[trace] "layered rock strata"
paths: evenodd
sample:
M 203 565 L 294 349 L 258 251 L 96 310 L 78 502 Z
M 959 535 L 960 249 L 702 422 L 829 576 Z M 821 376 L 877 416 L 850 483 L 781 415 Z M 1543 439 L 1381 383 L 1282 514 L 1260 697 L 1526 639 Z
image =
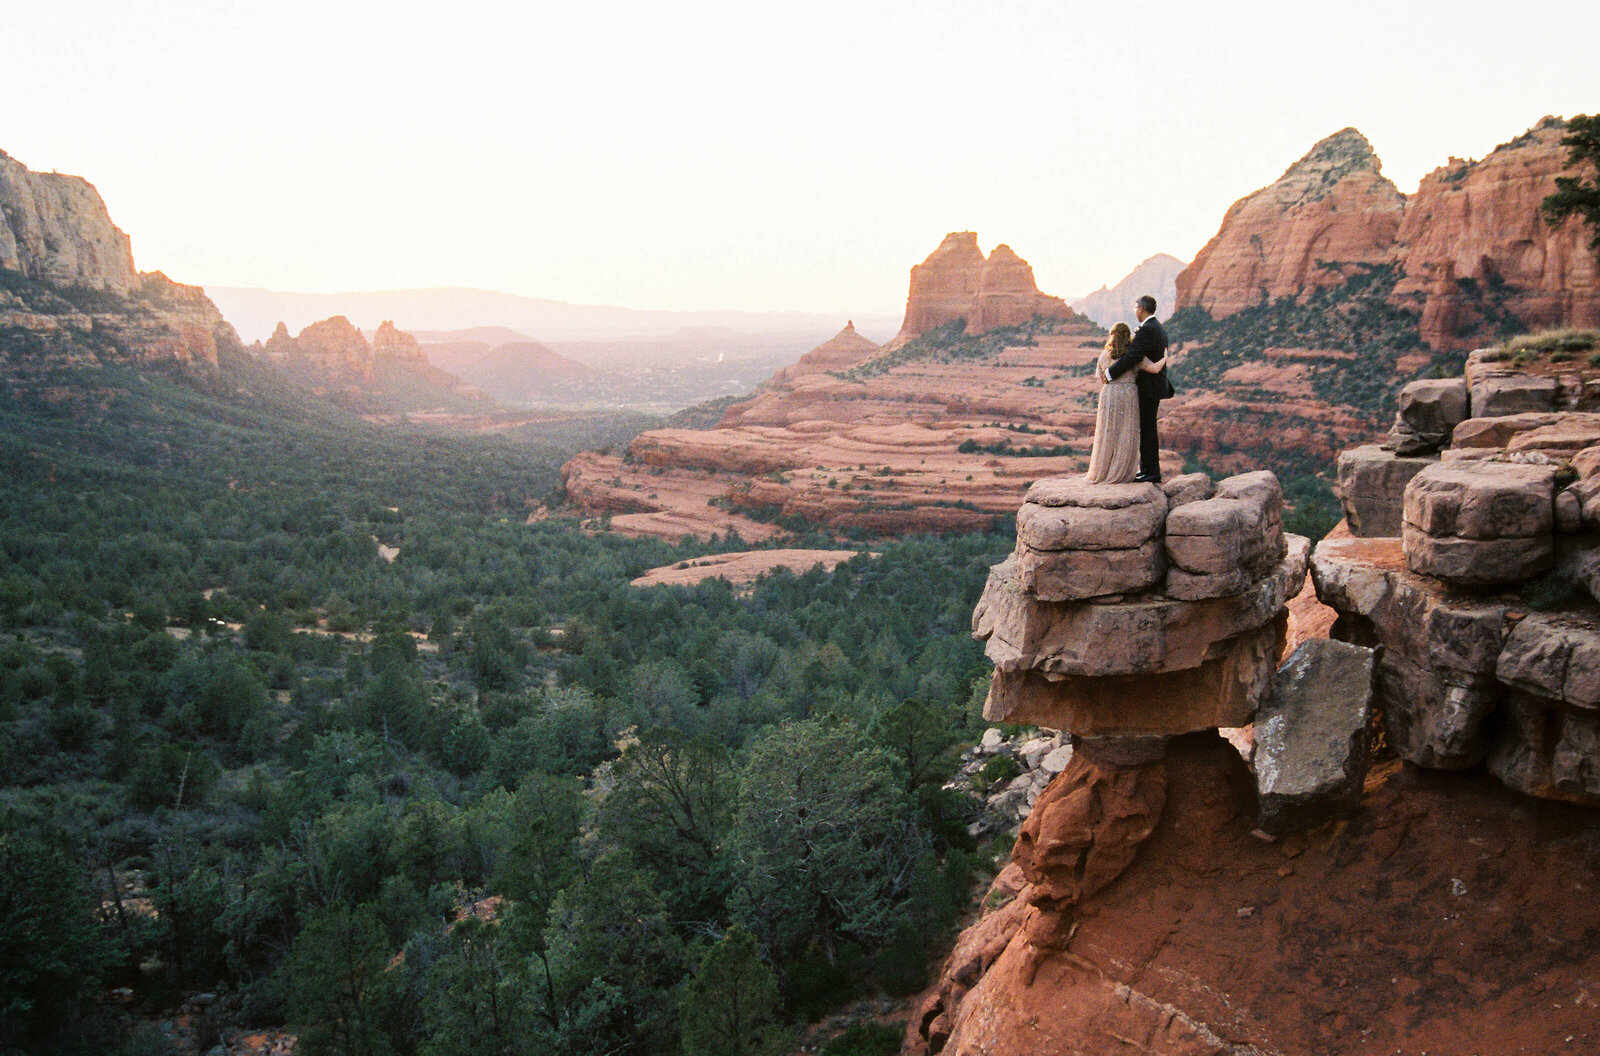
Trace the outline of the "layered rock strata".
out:
M 1016 551 L 993 570 L 973 616 L 973 628 L 996 667 L 984 713 L 990 720 L 1039 724 L 1083 736 L 1170 734 L 1247 724 L 1278 659 L 1284 632 L 1283 606 L 1303 585 L 1309 542 L 1281 531 L 1281 492 L 1273 474 L 1260 472 L 1224 479 L 1211 497 L 1188 477 L 1170 482 L 1171 495 L 1152 484 L 1092 485 L 1075 478 L 1040 481 L 1032 485 L 1018 514 Z
M 1389 302 L 1417 313 L 1421 338 L 1435 349 L 1463 349 L 1496 332 L 1508 316 L 1527 328 L 1600 325 L 1600 264 L 1588 245 L 1591 230 L 1574 218 L 1553 229 L 1542 220 L 1540 205 L 1564 170 L 1568 151 L 1559 143 L 1566 127 L 1559 119 L 1550 118 L 1478 161 L 1452 160 L 1425 178 L 1409 199 L 1385 178 L 1368 142 L 1355 129 L 1344 129 L 1319 143 L 1274 183 L 1238 201 L 1229 209 L 1217 234 L 1177 278 L 1178 307 L 1201 307 L 1217 318 L 1285 297 L 1300 299 L 1315 290 L 1339 285 L 1357 268 L 1392 265 L 1397 278 Z
M 112 222 L 103 200 L 92 185 L 78 176 L 33 172 L 0 151 L 0 271 L 12 276 L 0 284 L 0 339 L 14 336 L 19 347 L 49 349 L 51 363 L 125 361 L 144 364 L 173 363 L 202 368 L 217 367 L 219 352 L 242 350 L 238 335 L 199 287 L 178 284 L 160 272 L 137 272 L 128 236 Z M 8 364 L 8 373 L 17 374 L 40 364 L 19 359 Z M 12 341 L 0 340 L 0 362 L 5 360 Z
M 1175 281 L 1179 307 L 1201 307 L 1217 318 L 1285 296 L 1299 297 L 1312 290 L 1341 284 L 1347 276 L 1341 265 L 1385 263 L 1389 257 L 1405 211 L 1405 197 L 1381 172 L 1381 164 L 1367 139 L 1355 128 L 1346 128 L 1319 142 L 1274 183 L 1239 200 L 1226 213 L 1219 230 Z
M 947 233 L 940 245 L 920 264 L 912 268 L 903 327 L 888 347 L 894 348 L 937 327 L 958 320 L 965 320 L 966 332 L 974 334 L 1025 323 L 1037 317 L 1065 320 L 1076 318 L 1063 299 L 1039 292 L 1031 266 L 1003 242 L 985 258 L 973 231 Z
M 1597 369 L 1556 364 L 1557 375 L 1510 369 L 1488 354 L 1474 353 L 1467 363 L 1467 416 L 1453 427 L 1450 444 L 1433 454 L 1392 462 L 1421 465 L 1400 485 L 1401 526 L 1387 535 L 1336 533 L 1320 543 L 1310 563 L 1318 597 L 1340 614 L 1333 635 L 1380 649 L 1375 707 L 1382 714 L 1386 740 L 1404 759 L 1423 767 L 1459 769 L 1487 760 L 1490 771 L 1514 789 L 1600 807 L 1600 517 L 1600 415 L 1578 408 L 1590 406 Z M 1375 525 L 1372 500 L 1346 487 L 1344 499 L 1352 528 Z M 1381 498 L 1385 515 L 1394 502 L 1393 491 Z
M 129 237 L 112 223 L 103 200 L 93 185 L 79 176 L 35 172 L 0 151 L 0 267 L 52 286 L 81 286 L 131 295 L 141 284 L 135 267 Z

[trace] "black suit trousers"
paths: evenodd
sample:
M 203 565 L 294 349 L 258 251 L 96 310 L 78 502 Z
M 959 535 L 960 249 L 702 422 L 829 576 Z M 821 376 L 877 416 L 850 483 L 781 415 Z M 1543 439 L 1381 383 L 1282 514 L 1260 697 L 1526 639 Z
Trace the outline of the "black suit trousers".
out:
M 1160 477 L 1159 444 L 1157 428 L 1157 413 L 1160 401 L 1154 398 L 1145 396 L 1141 391 L 1138 401 L 1139 412 L 1140 462 L 1141 474 L 1156 477 Z

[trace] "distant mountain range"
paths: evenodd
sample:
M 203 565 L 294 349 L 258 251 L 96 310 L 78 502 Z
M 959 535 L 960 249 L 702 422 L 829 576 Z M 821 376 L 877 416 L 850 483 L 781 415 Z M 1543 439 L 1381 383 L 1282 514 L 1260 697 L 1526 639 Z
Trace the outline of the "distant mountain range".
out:
M 834 334 L 849 313 L 648 310 L 599 305 L 586 305 L 480 289 L 457 287 L 338 293 L 298 293 L 247 287 L 206 286 L 206 293 L 246 341 L 266 338 L 281 320 L 293 331 L 332 315 L 343 315 L 366 327 L 388 318 L 408 332 L 449 331 L 492 326 L 507 328 L 546 342 L 561 340 L 622 340 L 666 334 L 689 327 L 721 328 L 743 334 L 799 335 L 795 355 Z M 862 325 L 892 333 L 899 323 L 898 316 L 862 319 Z

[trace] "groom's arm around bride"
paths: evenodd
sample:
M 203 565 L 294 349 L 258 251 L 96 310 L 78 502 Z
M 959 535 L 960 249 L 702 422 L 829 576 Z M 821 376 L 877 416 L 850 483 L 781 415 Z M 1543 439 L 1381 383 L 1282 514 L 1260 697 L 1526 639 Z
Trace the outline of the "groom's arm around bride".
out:
M 1151 365 L 1160 364 L 1160 370 L 1140 370 L 1135 378 L 1138 394 L 1140 437 L 1140 472 L 1134 480 L 1160 483 L 1159 444 L 1156 418 L 1160 400 L 1171 394 L 1164 359 L 1168 344 L 1167 335 L 1155 315 L 1156 303 L 1153 297 L 1146 295 L 1139 298 L 1134 312 L 1140 323 L 1133 333 L 1128 350 L 1106 369 L 1108 383 L 1146 362 Z

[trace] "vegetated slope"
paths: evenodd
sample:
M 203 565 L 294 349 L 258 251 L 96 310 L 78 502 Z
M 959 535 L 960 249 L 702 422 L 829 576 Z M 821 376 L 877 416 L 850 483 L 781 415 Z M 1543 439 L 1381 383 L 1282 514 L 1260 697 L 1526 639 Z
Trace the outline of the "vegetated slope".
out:
M 0 1021 L 0 1049 L 142 1053 L 155 1042 L 139 1021 L 173 1014 L 191 994 L 215 995 L 182 1029 L 202 1051 L 228 1031 L 289 1026 L 307 1046 L 354 1022 L 369 1044 L 405 1052 L 478 1042 L 536 1053 L 675 1050 L 686 982 L 697 973 L 707 936 L 741 922 L 767 952 L 739 974 L 774 973 L 764 1014 L 778 1031 L 861 994 L 911 991 L 966 896 L 969 800 L 939 790 L 969 729 L 971 679 L 983 662 L 966 624 L 985 570 L 1010 540 L 984 535 L 893 544 L 828 573 L 774 574 L 738 592 L 722 582 L 641 591 L 628 580 L 709 549 L 577 532 L 569 522 L 526 520 L 572 447 L 372 426 L 249 360 L 210 373 L 125 366 L 54 368 L 0 392 L 0 872 L 0 934 L 40 937 L 7 949 L 7 989 L 32 1003 Z M 799 810 L 817 818 L 812 860 L 762 819 Z M 350 970 L 367 981 L 352 993 L 329 983 Z M 117 1006 L 98 1000 L 113 985 L 132 992 Z M 491 993 L 501 1014 L 477 1015 Z

